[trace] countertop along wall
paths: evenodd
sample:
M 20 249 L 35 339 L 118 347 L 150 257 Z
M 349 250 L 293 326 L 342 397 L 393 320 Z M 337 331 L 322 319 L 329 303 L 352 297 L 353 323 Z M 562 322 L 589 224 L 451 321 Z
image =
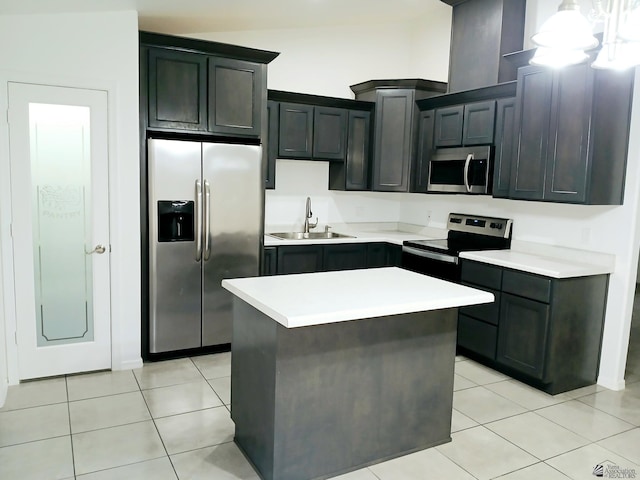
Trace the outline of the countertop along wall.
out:
M 88 14 L 22 15 L 0 15 L 0 100 L 0 112 L 7 109 L 7 81 L 24 81 L 48 84 L 73 85 L 108 90 L 109 98 L 109 119 L 111 242 L 112 248 L 111 261 L 112 365 L 114 369 L 134 368 L 142 365 L 140 350 L 140 259 L 138 93 L 138 25 L 136 11 L 123 11 Z M 6 328 L 7 337 L 11 338 L 15 329 L 11 299 L 14 292 L 8 290 L 13 275 L 8 264 L 11 253 L 8 159 L 8 129 L 5 121 L 0 126 L 0 238 L 0 251 L 3 255 L 4 267 L 0 272 L 0 286 L 4 294 L 4 308 L 0 314 L 0 328 Z M 18 382 L 16 349 L 8 347 L 8 376 L 11 383 Z M 5 344 L 0 334 L 0 355 L 4 355 Z M 0 378 L 6 377 L 5 371 L 0 370 Z
M 463 212 L 502 216 L 515 219 L 514 239 L 616 254 L 616 273 L 611 276 L 599 380 L 602 385 L 616 389 L 625 387 L 623 381 L 640 244 L 637 220 L 639 209 L 640 173 L 637 166 L 640 160 L 640 81 L 637 77 L 631 132 L 630 158 L 628 164 L 625 204 L 619 207 L 582 206 L 505 200 L 481 197 L 383 193 L 332 192 L 327 189 L 328 168 L 308 161 L 277 161 L 276 190 L 266 192 L 266 224 L 302 226 L 305 197 L 310 194 L 319 223 L 373 221 L 395 221 L 444 228 L 448 212 Z M 283 53 L 269 66 L 269 88 L 352 98 L 348 85 L 371 79 L 416 77 L 442 81 L 447 80 L 451 14 L 451 8 L 442 3 L 442 9 L 410 26 L 396 25 L 347 28 L 212 33 L 193 35 L 201 38 L 275 50 Z M 531 48 L 528 39 L 557 8 L 557 0 L 528 0 L 525 33 L 525 48 Z

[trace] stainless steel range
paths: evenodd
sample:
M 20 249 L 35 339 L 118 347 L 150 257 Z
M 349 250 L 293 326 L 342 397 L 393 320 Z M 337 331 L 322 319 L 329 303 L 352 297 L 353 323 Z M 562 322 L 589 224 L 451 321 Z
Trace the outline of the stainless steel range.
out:
M 489 217 L 452 213 L 448 217 L 448 230 L 446 239 L 426 240 L 415 240 L 403 242 L 402 257 L 402 267 L 413 271 L 456 282 L 460 281 L 459 253 L 465 251 L 510 249 L 513 224 L 511 219 Z

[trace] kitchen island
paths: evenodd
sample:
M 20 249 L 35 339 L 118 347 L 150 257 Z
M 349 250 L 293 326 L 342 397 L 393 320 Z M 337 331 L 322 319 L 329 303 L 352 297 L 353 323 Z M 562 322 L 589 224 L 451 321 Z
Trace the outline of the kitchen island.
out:
M 396 268 L 358 270 L 224 280 L 221 285 L 235 295 L 232 345 L 231 410 L 236 427 L 235 442 L 265 480 L 292 480 L 326 478 L 449 441 L 450 435 L 458 306 L 493 302 L 493 294 Z

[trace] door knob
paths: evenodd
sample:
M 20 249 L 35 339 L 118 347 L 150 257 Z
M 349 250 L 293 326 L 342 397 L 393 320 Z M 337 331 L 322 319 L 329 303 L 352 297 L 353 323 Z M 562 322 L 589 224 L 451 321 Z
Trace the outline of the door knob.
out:
M 96 253 L 98 254 L 102 254 L 106 251 L 106 247 L 100 244 L 99 244 L 95 246 L 95 247 L 92 251 L 86 252 L 84 252 L 88 255 Z

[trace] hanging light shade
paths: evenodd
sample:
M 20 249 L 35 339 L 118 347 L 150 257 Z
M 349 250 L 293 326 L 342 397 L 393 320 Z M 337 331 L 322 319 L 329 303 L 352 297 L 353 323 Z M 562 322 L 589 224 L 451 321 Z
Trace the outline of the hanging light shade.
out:
M 538 47 L 535 54 L 532 58 L 529 63 L 533 65 L 545 66 L 554 68 L 558 68 L 581 63 L 587 60 L 590 57 L 582 50 L 577 50 L 563 49 L 544 47 Z
M 598 45 L 598 41 L 592 32 L 592 27 L 587 19 L 581 14 L 579 5 L 577 0 L 563 0 L 558 9 L 558 12 L 548 19 L 542 26 L 539 31 L 532 37 L 532 41 L 537 45 L 542 47 L 559 48 L 566 50 L 585 50 L 593 48 Z

